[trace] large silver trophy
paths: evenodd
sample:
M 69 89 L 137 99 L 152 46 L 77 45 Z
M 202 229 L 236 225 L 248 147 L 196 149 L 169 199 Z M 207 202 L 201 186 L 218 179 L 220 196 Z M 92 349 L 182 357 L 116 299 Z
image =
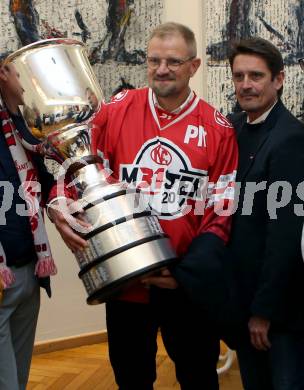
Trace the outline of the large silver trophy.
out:
M 75 185 L 78 202 L 83 210 L 82 218 L 92 226 L 91 231 L 82 234 L 89 244 L 86 250 L 75 253 L 80 269 L 79 276 L 83 282 L 88 295 L 87 302 L 91 304 L 102 303 L 126 285 L 149 273 L 171 264 L 176 257 L 168 239 L 161 229 L 158 219 L 145 209 L 141 194 L 136 190 L 128 189 L 124 184 L 115 182 L 109 183 L 102 167 L 102 159 L 91 152 L 91 128 L 85 121 L 100 108 L 103 99 L 103 95 L 89 62 L 84 46 L 81 42 L 68 39 L 51 39 L 34 43 L 22 48 L 8 57 L 8 61 L 13 63 L 20 76 L 20 81 L 24 90 L 24 104 L 21 109 L 34 144 L 39 144 L 39 150 L 43 150 L 51 158 L 64 165 L 69 160 L 67 174 Z

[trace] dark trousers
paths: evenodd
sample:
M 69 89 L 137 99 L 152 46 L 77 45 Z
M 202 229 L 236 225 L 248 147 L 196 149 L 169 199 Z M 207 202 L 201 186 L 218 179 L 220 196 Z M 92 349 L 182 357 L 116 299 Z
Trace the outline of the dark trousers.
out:
M 304 335 L 300 334 L 280 333 L 274 332 L 269 335 L 271 347 L 268 351 L 259 351 L 252 347 L 249 341 L 244 343 L 237 351 L 243 385 L 245 390 L 304 390 Z
M 114 371 L 116 382 L 121 390 L 152 390 L 156 375 L 157 332 L 160 328 L 163 341 L 168 354 L 175 364 L 176 376 L 182 390 L 219 390 L 216 368 L 219 352 L 219 341 L 212 325 L 204 315 L 186 299 L 181 291 L 152 288 L 151 293 L 151 302 L 147 304 L 136 303 L 116 300 L 107 303 L 106 310 L 110 360 Z

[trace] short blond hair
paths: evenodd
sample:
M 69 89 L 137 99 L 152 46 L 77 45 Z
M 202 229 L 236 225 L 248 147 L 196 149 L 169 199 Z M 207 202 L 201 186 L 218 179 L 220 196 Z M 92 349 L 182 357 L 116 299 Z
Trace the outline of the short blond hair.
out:
M 185 25 L 173 22 L 166 22 L 158 26 L 152 31 L 150 35 L 149 42 L 155 37 L 163 39 L 169 36 L 176 35 L 180 35 L 185 41 L 188 47 L 189 55 L 195 57 L 197 56 L 197 46 L 195 36 L 192 30 Z

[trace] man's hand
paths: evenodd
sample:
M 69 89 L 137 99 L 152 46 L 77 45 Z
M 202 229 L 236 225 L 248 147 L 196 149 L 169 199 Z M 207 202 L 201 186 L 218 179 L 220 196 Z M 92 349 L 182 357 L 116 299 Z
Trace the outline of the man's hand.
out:
M 81 237 L 76 231 L 85 231 L 90 232 L 91 225 L 81 220 L 81 211 L 78 215 L 78 218 L 72 215 L 75 211 L 75 202 L 71 199 L 65 198 L 67 199 L 61 199 L 51 204 L 48 208 L 48 214 L 51 220 L 55 225 L 62 238 L 70 250 L 74 252 L 85 249 L 88 245 L 86 240 Z
M 142 283 L 146 286 L 154 285 L 160 288 L 172 289 L 176 289 L 178 287 L 178 283 L 177 282 L 173 277 L 170 272 L 167 268 L 161 270 L 159 274 L 156 276 L 150 276 L 142 279 Z
M 249 319 L 248 325 L 250 336 L 251 342 L 252 344 L 256 349 L 265 351 L 269 349 L 271 346 L 271 344 L 268 338 L 268 333 L 270 326 L 270 321 L 267 320 L 260 317 L 254 317 L 254 316 Z

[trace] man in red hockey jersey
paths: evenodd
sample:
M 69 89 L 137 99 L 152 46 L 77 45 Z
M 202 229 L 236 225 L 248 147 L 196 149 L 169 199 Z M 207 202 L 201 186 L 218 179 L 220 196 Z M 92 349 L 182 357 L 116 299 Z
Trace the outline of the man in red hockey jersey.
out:
M 218 389 L 216 367 L 219 351 L 219 339 L 210 311 L 210 307 L 219 305 L 222 298 L 218 292 L 222 282 L 217 269 L 220 257 L 229 234 L 230 218 L 226 210 L 233 201 L 235 173 L 237 162 L 237 149 L 233 129 L 230 124 L 218 111 L 196 96 L 189 86 L 189 81 L 201 64 L 197 56 L 194 33 L 182 24 L 166 23 L 152 31 L 147 50 L 148 88 L 119 92 L 110 103 L 104 105 L 94 118 L 93 145 L 113 172 L 113 177 L 142 189 L 147 194 L 149 207 L 159 218 L 162 228 L 171 239 L 172 244 L 181 260 L 177 265 L 159 275 L 148 277 L 136 285 L 128 288 L 120 297 L 111 300 L 106 304 L 109 353 L 117 384 L 121 390 L 151 390 L 156 377 L 156 338 L 159 327 L 168 353 L 175 364 L 177 379 L 183 390 Z M 55 224 L 72 250 L 78 249 L 86 243 L 70 229 L 60 214 L 51 211 Z

